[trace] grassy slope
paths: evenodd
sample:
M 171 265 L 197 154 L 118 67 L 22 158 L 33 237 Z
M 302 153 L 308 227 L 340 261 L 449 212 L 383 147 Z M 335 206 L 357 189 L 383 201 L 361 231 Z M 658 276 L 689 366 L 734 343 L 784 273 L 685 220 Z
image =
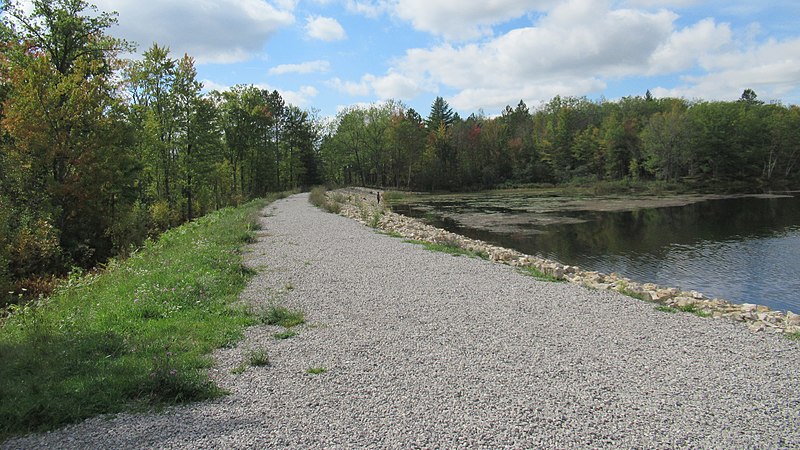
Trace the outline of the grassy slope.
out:
M 150 242 L 128 260 L 110 264 L 104 273 L 71 279 L 50 299 L 18 309 L 0 325 L 0 442 L 11 435 L 49 429 L 99 414 L 209 398 L 223 394 L 208 378 L 205 369 L 212 364 L 209 354 L 215 348 L 234 344 L 241 339 L 244 327 L 257 321 L 246 309 L 232 306 L 251 274 L 242 267 L 241 248 L 253 238 L 254 220 L 269 200 L 258 200 L 238 208 L 227 208 L 167 232 L 157 242 Z

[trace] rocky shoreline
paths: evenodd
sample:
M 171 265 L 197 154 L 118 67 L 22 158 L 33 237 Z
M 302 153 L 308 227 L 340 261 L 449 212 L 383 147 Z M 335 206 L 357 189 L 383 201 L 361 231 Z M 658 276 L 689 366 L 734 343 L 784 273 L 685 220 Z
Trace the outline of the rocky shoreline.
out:
M 377 202 L 377 191 L 364 188 L 346 188 L 326 193 L 329 202 L 341 215 L 351 218 L 371 227 L 409 239 L 459 247 L 465 250 L 488 256 L 488 260 L 517 267 L 532 267 L 549 276 L 599 290 L 613 290 L 638 299 L 676 310 L 691 312 L 700 316 L 744 322 L 753 333 L 763 331 L 795 335 L 800 333 L 800 315 L 790 312 L 775 311 L 765 306 L 747 303 L 737 304 L 720 299 L 712 299 L 696 291 L 683 291 L 679 289 L 660 286 L 649 283 L 640 283 L 614 273 L 610 274 L 583 270 L 578 267 L 566 265 L 550 260 L 529 255 L 510 249 L 492 245 L 482 241 L 469 238 L 428 225 L 418 220 L 392 212 Z

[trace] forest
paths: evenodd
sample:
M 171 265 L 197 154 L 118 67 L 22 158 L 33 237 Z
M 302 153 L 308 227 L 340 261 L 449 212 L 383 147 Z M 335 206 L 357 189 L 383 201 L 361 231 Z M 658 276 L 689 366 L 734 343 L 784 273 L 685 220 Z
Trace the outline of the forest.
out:
M 120 56 L 135 51 L 133 44 L 108 36 L 108 29 L 116 23 L 116 14 L 101 12 L 83 0 L 35 0 L 33 12 L 27 15 L 18 4 L 6 3 L 2 8 L 0 59 L 0 291 L 0 306 L 12 298 L 48 293 L 58 276 L 95 267 L 113 257 L 126 255 L 149 237 L 217 209 L 270 193 L 319 184 L 316 160 L 320 127 L 315 114 L 285 103 L 277 91 L 270 92 L 251 86 L 236 86 L 225 92 L 204 94 L 191 56 L 172 57 L 168 48 L 155 44 L 136 58 L 124 59 Z
M 279 93 L 241 84 L 224 91 L 205 93 L 191 55 L 172 56 L 168 47 L 155 44 L 138 56 L 134 45 L 107 34 L 117 21 L 115 13 L 102 12 L 83 0 L 34 0 L 30 14 L 14 3 L 3 3 L 0 29 L 0 306 L 16 298 L 45 294 L 67 273 L 90 269 L 115 257 L 124 257 L 150 237 L 208 212 L 277 191 L 300 189 L 323 183 L 330 186 L 355 185 L 418 190 L 473 190 L 517 185 L 618 182 L 672 183 L 703 189 L 723 184 L 744 190 L 797 187 L 800 152 L 800 107 L 761 103 L 754 91 L 746 88 L 737 102 L 654 98 L 650 93 L 612 101 L 560 96 L 531 109 L 522 101 L 493 118 L 478 112 L 463 120 L 441 96 L 434 100 L 427 118 L 396 100 L 349 108 L 328 119 L 286 103 Z
M 648 91 L 644 96 L 626 97 L 616 101 L 591 101 L 584 97 L 556 97 L 532 111 L 522 100 L 514 109 L 508 105 L 498 118 L 475 113 L 463 120 L 441 96 L 436 98 L 426 119 L 400 102 L 392 101 L 367 107 L 355 107 L 342 111 L 324 135 L 319 152 L 324 180 L 334 184 L 357 184 L 428 191 L 443 190 L 473 190 L 515 185 L 616 182 L 656 182 L 685 185 L 695 189 L 716 189 L 722 186 L 745 190 L 797 186 L 800 155 L 800 107 L 761 103 L 753 90 L 747 88 L 736 102 L 689 101 L 675 98 L 656 99 Z

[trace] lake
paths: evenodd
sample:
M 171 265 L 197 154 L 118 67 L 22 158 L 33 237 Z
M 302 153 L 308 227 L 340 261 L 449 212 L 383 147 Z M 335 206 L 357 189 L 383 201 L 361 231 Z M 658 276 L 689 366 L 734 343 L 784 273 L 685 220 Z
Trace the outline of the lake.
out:
M 753 303 L 766 305 L 773 309 L 800 312 L 800 196 L 762 196 L 727 198 L 716 196 L 683 196 L 661 197 L 633 196 L 562 196 L 550 192 L 520 191 L 496 192 L 489 193 L 450 195 L 414 195 L 393 206 L 396 212 L 419 218 L 428 223 L 463 235 L 590 270 L 608 273 L 615 272 L 637 281 L 702 292 L 708 296 L 725 299 L 737 303 Z

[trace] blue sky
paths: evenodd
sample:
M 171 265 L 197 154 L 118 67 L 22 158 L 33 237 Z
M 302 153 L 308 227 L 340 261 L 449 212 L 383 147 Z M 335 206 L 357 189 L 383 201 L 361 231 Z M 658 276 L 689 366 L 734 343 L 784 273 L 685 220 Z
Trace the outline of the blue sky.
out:
M 727 100 L 738 98 L 745 88 L 753 88 L 762 100 L 799 104 L 800 96 L 800 0 L 719 0 L 481 0 L 228 0 L 96 0 L 101 9 L 118 11 L 120 24 L 111 32 L 136 42 L 141 53 L 154 42 L 171 47 L 175 58 L 186 52 L 196 58 L 199 77 L 209 89 L 225 89 L 236 84 L 251 84 L 280 91 L 287 101 L 303 108 L 317 108 L 324 117 L 332 115 L 345 106 L 397 99 L 426 116 L 436 95 L 444 97 L 463 117 L 480 110 L 492 116 L 523 99 L 533 109 L 557 95 L 615 99 L 630 95 L 643 95 L 648 88 L 658 97 L 673 96 L 690 99 Z

